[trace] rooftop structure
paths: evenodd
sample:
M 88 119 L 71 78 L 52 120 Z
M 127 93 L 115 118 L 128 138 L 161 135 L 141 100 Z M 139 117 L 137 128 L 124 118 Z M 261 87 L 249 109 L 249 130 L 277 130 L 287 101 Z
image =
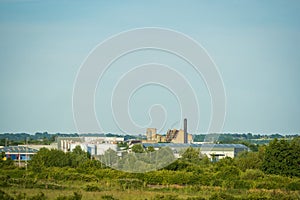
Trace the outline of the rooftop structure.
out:
M 39 150 L 42 148 L 45 148 L 50 150 L 51 149 L 57 149 L 57 143 L 53 143 L 49 145 L 37 145 L 33 144 L 23 145 L 17 145 L 20 147 L 27 147 L 32 149 Z
M 37 153 L 38 150 L 30 148 L 23 146 L 6 146 L 8 147 L 4 147 L 0 148 L 0 152 L 4 152 L 5 153 L 5 157 L 6 159 L 9 158 L 13 160 L 21 160 L 25 161 L 26 160 L 30 160 L 33 155 Z

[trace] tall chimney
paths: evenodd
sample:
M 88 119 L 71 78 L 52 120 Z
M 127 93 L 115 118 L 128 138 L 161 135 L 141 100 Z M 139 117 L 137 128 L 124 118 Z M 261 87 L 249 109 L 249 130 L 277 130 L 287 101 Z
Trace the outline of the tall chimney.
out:
M 184 122 L 184 143 L 188 143 L 188 139 L 187 128 L 187 120 L 185 117 Z

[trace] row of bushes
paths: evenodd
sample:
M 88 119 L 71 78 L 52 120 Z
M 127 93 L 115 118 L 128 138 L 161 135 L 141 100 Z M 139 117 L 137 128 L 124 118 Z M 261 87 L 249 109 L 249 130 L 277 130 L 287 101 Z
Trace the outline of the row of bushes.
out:
M 18 193 L 15 195 L 10 195 L 5 192 L 1 190 L 0 191 L 0 199 L 3 200 L 44 200 L 48 199 L 46 195 L 42 192 L 39 193 L 35 195 L 29 196 L 25 193 Z M 69 196 L 62 195 L 57 197 L 56 200 L 81 200 L 82 198 L 82 194 L 80 193 L 74 192 L 74 194 Z
M 290 194 L 277 192 L 274 191 L 272 194 L 268 194 L 250 193 L 243 197 L 235 196 L 225 192 L 216 192 L 210 195 L 207 199 L 207 200 L 276 200 L 281 199 L 296 200 L 300 197 L 294 194 Z M 33 195 L 29 196 L 24 193 L 18 193 L 14 195 L 7 194 L 7 193 L 1 190 L 0 191 L 0 199 L 3 200 L 47 200 L 48 198 L 45 194 L 41 192 L 35 195 Z M 185 198 L 181 198 L 177 195 L 165 194 L 162 195 L 160 194 L 157 195 L 151 198 L 148 199 L 151 200 L 206 200 L 206 198 L 205 198 L 201 196 L 197 196 Z M 83 196 L 81 193 L 75 192 L 73 193 L 75 194 L 69 196 L 65 195 L 61 195 L 56 198 L 56 200 L 81 200 Z M 112 195 L 103 195 L 102 194 L 101 199 L 106 200 L 119 200 L 116 198 Z
M 179 171 L 161 170 L 142 174 L 140 173 L 133 174 L 111 169 L 98 169 L 90 174 L 79 173 L 74 168 L 49 168 L 37 174 L 28 172 L 26 176 L 20 172 L 18 177 L 15 173 L 16 170 L 5 170 L 5 175 L 0 176 L 0 187 L 19 186 L 17 185 L 28 188 L 41 188 L 64 189 L 58 182 L 71 181 L 79 181 L 96 183 L 105 180 L 110 183 L 114 182 L 122 188 L 133 187 L 128 185 L 132 185 L 135 180 L 139 188 L 149 185 L 191 185 L 214 186 L 218 186 L 223 188 L 244 189 L 281 189 L 294 191 L 296 190 L 300 190 L 300 178 L 293 178 L 277 175 L 265 175 L 262 171 L 253 169 L 247 170 L 244 172 L 240 172 L 236 167 L 228 166 L 222 168 L 217 172 L 207 172 L 202 173 Z M 124 184 L 125 180 L 127 181 L 125 187 Z

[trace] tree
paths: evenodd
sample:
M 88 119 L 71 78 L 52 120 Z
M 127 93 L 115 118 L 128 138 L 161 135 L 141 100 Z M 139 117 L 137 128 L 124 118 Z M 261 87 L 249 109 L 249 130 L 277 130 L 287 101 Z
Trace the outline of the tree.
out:
M 117 152 L 109 148 L 107 151 L 105 151 L 104 155 L 101 155 L 99 159 L 100 159 L 101 163 L 105 164 L 107 166 L 112 167 L 117 165 L 118 163 L 118 157 Z
M 132 152 L 137 153 L 144 153 L 145 151 L 142 145 L 140 144 L 135 144 L 134 146 L 133 144 L 132 150 L 131 148 Z
M 63 151 L 55 149 L 51 149 L 48 153 L 48 154 L 46 158 L 45 166 L 48 167 L 64 167 L 69 165 L 69 159 L 68 157 Z
M 75 147 L 72 152 L 68 154 L 69 156 L 70 163 L 71 167 L 78 167 L 82 164 L 87 160 L 88 160 L 89 154 L 81 149 L 81 148 L 79 145 Z
M 245 171 L 247 169 L 261 169 L 262 164 L 263 160 L 259 157 L 259 153 L 257 152 L 251 152 L 243 151 L 245 152 L 241 152 L 235 160 L 234 158 L 234 163 L 235 163 L 237 167 L 243 171 Z
M 154 152 L 155 150 L 153 146 L 149 146 L 147 149 L 148 152 Z
M 289 168 L 291 175 L 297 176 L 300 177 L 300 159 L 299 155 L 300 151 L 300 137 L 296 137 L 291 141 L 290 146 L 291 150 L 290 151 L 290 157 L 288 165 L 289 163 Z
M 294 138 L 290 143 L 286 140 L 282 139 L 281 140 L 275 139 L 268 144 L 270 145 L 266 147 L 264 158 L 262 165 L 262 169 L 265 173 L 272 174 L 276 174 L 290 176 L 300 176 L 300 160 L 299 156 L 300 146 L 300 140 L 298 136 L 297 138 Z
M 80 165 L 86 164 L 85 162 L 90 159 L 89 158 L 89 154 L 86 152 L 82 150 L 80 146 L 76 146 L 74 150 L 72 152 L 64 153 L 63 151 L 55 149 L 51 149 L 51 150 L 44 148 L 40 149 L 33 157 L 29 162 L 29 168 L 36 172 L 40 172 L 44 169 L 48 167 L 63 167 L 70 166 L 75 168 L 80 167 Z
M 195 148 L 190 147 L 188 148 L 182 153 L 181 158 L 183 161 L 187 161 L 193 163 L 199 163 L 200 161 L 200 150 Z
M 240 171 L 237 167 L 233 166 L 226 166 L 222 168 L 221 169 L 217 174 L 217 177 L 223 180 L 235 180 L 239 179 Z
M 45 148 L 41 148 L 32 158 L 28 163 L 29 169 L 30 169 L 35 172 L 40 172 L 46 167 L 45 165 L 47 162 L 50 150 L 49 152 L 49 150 Z
M 266 149 L 265 156 L 262 167 L 263 171 L 270 174 L 281 174 L 285 167 L 284 168 L 284 163 L 282 163 L 283 155 L 284 154 L 288 151 L 288 144 L 286 140 L 279 140 L 275 138 L 274 140 L 270 142 L 268 147 Z

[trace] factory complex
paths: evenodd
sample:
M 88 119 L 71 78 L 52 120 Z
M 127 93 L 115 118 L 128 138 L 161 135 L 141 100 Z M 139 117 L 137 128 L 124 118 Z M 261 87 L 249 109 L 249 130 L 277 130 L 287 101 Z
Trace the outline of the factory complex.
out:
M 184 128 L 179 130 L 173 129 L 168 130 L 166 134 L 158 134 L 156 128 L 147 128 L 144 139 L 124 139 L 124 137 L 118 136 L 109 137 L 101 136 L 94 136 L 82 135 L 78 137 L 57 137 L 56 143 L 49 145 L 25 145 L 4 147 L 0 147 L 0 151 L 5 154 L 5 159 L 10 158 L 13 160 L 25 161 L 30 159 L 40 148 L 56 149 L 62 150 L 64 152 L 71 152 L 78 146 L 83 150 L 90 153 L 91 156 L 96 158 L 99 156 L 104 155 L 106 151 L 111 150 L 115 151 L 120 158 L 124 154 L 132 153 L 132 147 L 135 145 L 141 145 L 146 151 L 151 146 L 153 150 L 157 150 L 167 147 L 171 149 L 175 157 L 178 159 L 183 151 L 190 147 L 199 149 L 201 154 L 206 156 L 211 159 L 218 160 L 227 157 L 235 158 L 237 154 L 243 151 L 249 151 L 247 146 L 240 144 L 230 144 L 200 143 L 193 143 L 193 138 L 192 134 L 189 134 L 187 130 L 187 119 L 184 119 Z

